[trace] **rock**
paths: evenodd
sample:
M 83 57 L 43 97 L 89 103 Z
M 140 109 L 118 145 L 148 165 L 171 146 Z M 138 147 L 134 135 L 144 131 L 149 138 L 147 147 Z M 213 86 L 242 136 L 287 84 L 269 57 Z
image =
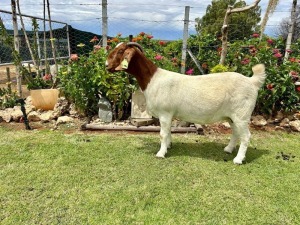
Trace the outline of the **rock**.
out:
M 54 111 L 50 110 L 48 111 L 46 111 L 41 114 L 40 117 L 41 122 L 48 122 L 56 118 L 54 114 Z
M 285 128 L 280 126 L 275 126 L 275 130 L 278 131 L 285 131 Z
M 32 122 L 36 122 L 41 121 L 40 117 L 40 113 L 37 112 L 37 111 L 33 111 L 29 113 L 27 117 L 28 117 L 28 120 Z
M 283 118 L 285 119 L 282 119 L 279 126 L 288 128 L 289 126 L 290 128 L 289 122 L 290 122 L 288 118 Z
M 131 124 L 137 127 L 144 126 L 152 125 L 154 123 L 154 119 L 145 119 L 142 118 L 138 119 L 132 119 L 130 120 Z
M 70 104 L 69 103 L 66 99 L 65 97 L 60 97 L 55 105 L 53 110 L 54 112 L 53 114 L 55 118 L 57 118 L 64 115 L 69 112 L 69 108 Z
M 172 123 L 172 127 L 190 127 L 191 123 L 189 122 L 182 121 L 178 120 L 173 120 Z
M 23 117 L 23 112 L 22 114 L 21 107 L 19 106 L 15 106 L 13 112 L 11 114 L 12 120 L 16 122 L 19 122 L 21 117 Z
M 112 111 L 110 102 L 105 98 L 103 97 L 101 97 L 98 103 L 99 109 L 98 115 L 101 120 L 101 121 L 106 122 L 111 122 L 112 120 Z
M 12 118 L 11 114 L 13 113 L 14 109 L 12 108 L 8 108 L 2 111 L 0 111 L 0 116 L 2 119 L 3 120 L 8 123 L 12 120 Z
M 293 131 L 300 132 L 300 120 L 294 120 L 296 121 L 292 121 L 289 123 L 290 127 Z
M 298 112 L 293 115 L 294 119 L 299 120 L 300 120 L 300 112 Z
M 278 112 L 277 113 L 274 119 L 275 122 L 278 123 L 284 118 L 284 114 L 280 111 Z
M 223 122 L 222 125 L 224 127 L 227 129 L 230 129 L 231 127 L 229 123 L 230 122 Z
M 71 123 L 75 121 L 74 120 L 72 117 L 66 116 L 61 116 L 60 118 L 59 116 L 56 122 L 56 125 L 67 123 Z
M 151 119 L 152 117 L 153 116 L 149 115 L 146 109 L 146 100 L 144 95 L 143 92 L 138 89 L 132 95 L 131 113 L 131 118 L 138 118 Z
M 252 119 L 252 124 L 256 126 L 265 126 L 267 123 L 266 119 L 262 116 L 260 115 L 256 115 L 258 116 L 253 116 Z
M 69 110 L 69 114 L 74 117 L 77 117 L 79 115 L 77 111 L 74 103 L 72 103 L 71 105 L 70 103 Z

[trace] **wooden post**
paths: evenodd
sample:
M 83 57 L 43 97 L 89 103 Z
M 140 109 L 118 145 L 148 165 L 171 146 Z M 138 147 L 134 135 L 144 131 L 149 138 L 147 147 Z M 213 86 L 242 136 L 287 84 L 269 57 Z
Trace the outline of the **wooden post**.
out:
M 107 41 L 108 25 L 107 8 L 107 0 L 102 0 L 102 45 L 105 50 L 106 50 L 107 45 Z
M 181 68 L 181 73 L 184 74 L 185 74 L 186 66 L 186 56 L 187 48 L 188 32 L 189 18 L 190 6 L 185 6 L 185 15 L 184 22 L 183 39 L 182 51 Z
M 15 0 L 11 0 L 12 12 L 12 16 L 14 32 L 14 50 L 15 50 L 18 55 L 19 53 L 19 40 L 18 27 L 16 11 L 16 4 Z M 21 64 L 20 62 L 15 62 L 16 64 L 16 73 L 17 87 L 17 91 L 18 95 L 22 98 L 22 79 L 20 74 L 20 70 Z
M 10 72 L 10 68 L 8 67 L 6 67 L 7 79 L 7 86 L 9 93 L 10 95 L 11 93 L 11 81 Z
M 287 50 L 290 50 L 292 39 L 294 33 L 296 18 L 296 12 L 297 4 L 297 0 L 293 0 L 293 4 L 291 12 L 291 16 L 289 25 L 289 29 L 287 38 L 286 43 L 286 49 L 284 59 L 285 61 L 288 60 L 289 56 L 289 51 Z

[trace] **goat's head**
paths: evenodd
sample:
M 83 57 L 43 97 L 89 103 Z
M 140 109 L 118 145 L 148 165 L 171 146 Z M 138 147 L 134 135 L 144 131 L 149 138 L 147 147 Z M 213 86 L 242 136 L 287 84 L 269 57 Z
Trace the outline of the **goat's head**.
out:
M 137 43 L 133 42 L 124 43 L 122 42 L 117 45 L 109 54 L 106 61 L 106 67 L 109 72 L 113 72 L 125 70 L 127 69 L 131 60 L 134 56 L 138 50 L 134 47 L 138 47 L 139 51 L 143 52 L 142 46 Z

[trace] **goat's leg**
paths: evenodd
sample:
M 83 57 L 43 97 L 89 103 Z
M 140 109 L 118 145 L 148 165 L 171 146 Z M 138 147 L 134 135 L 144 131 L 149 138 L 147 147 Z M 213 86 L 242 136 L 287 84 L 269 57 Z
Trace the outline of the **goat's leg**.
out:
M 167 148 L 170 148 L 171 146 L 171 125 L 172 117 L 169 116 L 159 117 L 161 129 L 160 130 L 161 145 L 160 149 L 156 155 L 157 157 L 164 158 L 164 157 L 167 152 Z
M 238 152 L 237 156 L 233 159 L 234 164 L 242 164 L 243 160 L 245 159 L 248 145 L 250 140 L 251 134 L 249 130 L 248 123 L 244 122 L 237 125 L 237 131 L 238 131 L 241 142 Z
M 235 148 L 237 144 L 238 138 L 237 128 L 236 127 L 234 123 L 233 122 L 229 122 L 230 124 L 230 126 L 232 130 L 232 135 L 231 135 L 229 144 L 224 148 L 224 150 L 226 153 L 230 153 L 231 154 Z

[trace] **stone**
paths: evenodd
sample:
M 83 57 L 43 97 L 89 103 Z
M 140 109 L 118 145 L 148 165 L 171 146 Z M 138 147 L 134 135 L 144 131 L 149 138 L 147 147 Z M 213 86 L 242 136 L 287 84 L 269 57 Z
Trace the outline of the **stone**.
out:
M 53 110 L 54 112 L 54 114 L 56 118 L 60 116 L 62 116 L 69 112 L 69 105 L 70 105 L 66 98 L 64 97 L 60 97 L 55 105 Z
M 275 126 L 275 130 L 278 131 L 285 131 L 285 128 L 280 126 Z
M 232 128 L 231 127 L 229 123 L 230 122 L 224 122 L 223 121 L 222 126 L 228 129 Z
M 256 126 L 263 126 L 267 125 L 267 121 L 266 120 L 263 116 L 259 115 L 255 116 L 253 116 L 252 119 L 252 124 Z
M 49 110 L 47 111 L 43 111 L 45 112 L 41 113 L 40 118 L 41 122 L 48 122 L 56 118 L 54 112 L 55 111 Z
M 144 95 L 142 91 L 138 90 L 136 90 L 132 95 L 131 113 L 131 118 L 138 118 L 149 119 L 153 117 L 149 114 L 148 113 L 146 109 L 146 100 Z
M 300 120 L 300 112 L 298 112 L 293 115 L 294 119 L 299 120 Z
M 111 122 L 112 120 L 112 111 L 110 102 L 105 98 L 103 97 L 101 97 L 98 103 L 99 108 L 98 115 L 100 120 L 104 122 Z
M 12 120 L 12 116 L 11 115 L 14 110 L 13 108 L 8 108 L 2 111 L 0 111 L 0 116 L 2 119 L 3 120 L 8 123 Z
M 70 123 L 74 122 L 74 119 L 72 117 L 66 116 L 61 116 L 60 118 L 59 116 L 56 122 L 56 125 L 68 123 Z
M 16 122 L 19 122 L 21 117 L 23 117 L 23 112 L 22 114 L 21 107 L 19 106 L 15 106 L 13 112 L 11 114 L 12 120 Z
M 292 121 L 289 123 L 291 130 L 298 132 L 300 132 L 300 120 L 294 120 L 296 121 Z
M 77 111 L 74 103 L 71 103 L 69 107 L 69 114 L 74 117 L 77 117 L 79 115 Z
M 130 123 L 135 126 L 137 127 L 144 126 L 152 125 L 155 121 L 154 119 L 150 119 L 136 118 L 134 120 L 134 118 L 130 120 Z
M 290 128 L 289 122 L 291 121 L 287 118 L 283 118 L 285 119 L 282 119 L 279 125 L 279 126 L 288 128 L 289 126 Z
M 32 122 L 36 122 L 41 121 L 40 117 L 40 113 L 37 112 L 37 111 L 33 111 L 29 113 L 27 117 L 28 119 L 28 121 Z
M 274 119 L 275 122 L 278 123 L 284 118 L 284 114 L 280 111 L 278 112 L 277 113 Z

